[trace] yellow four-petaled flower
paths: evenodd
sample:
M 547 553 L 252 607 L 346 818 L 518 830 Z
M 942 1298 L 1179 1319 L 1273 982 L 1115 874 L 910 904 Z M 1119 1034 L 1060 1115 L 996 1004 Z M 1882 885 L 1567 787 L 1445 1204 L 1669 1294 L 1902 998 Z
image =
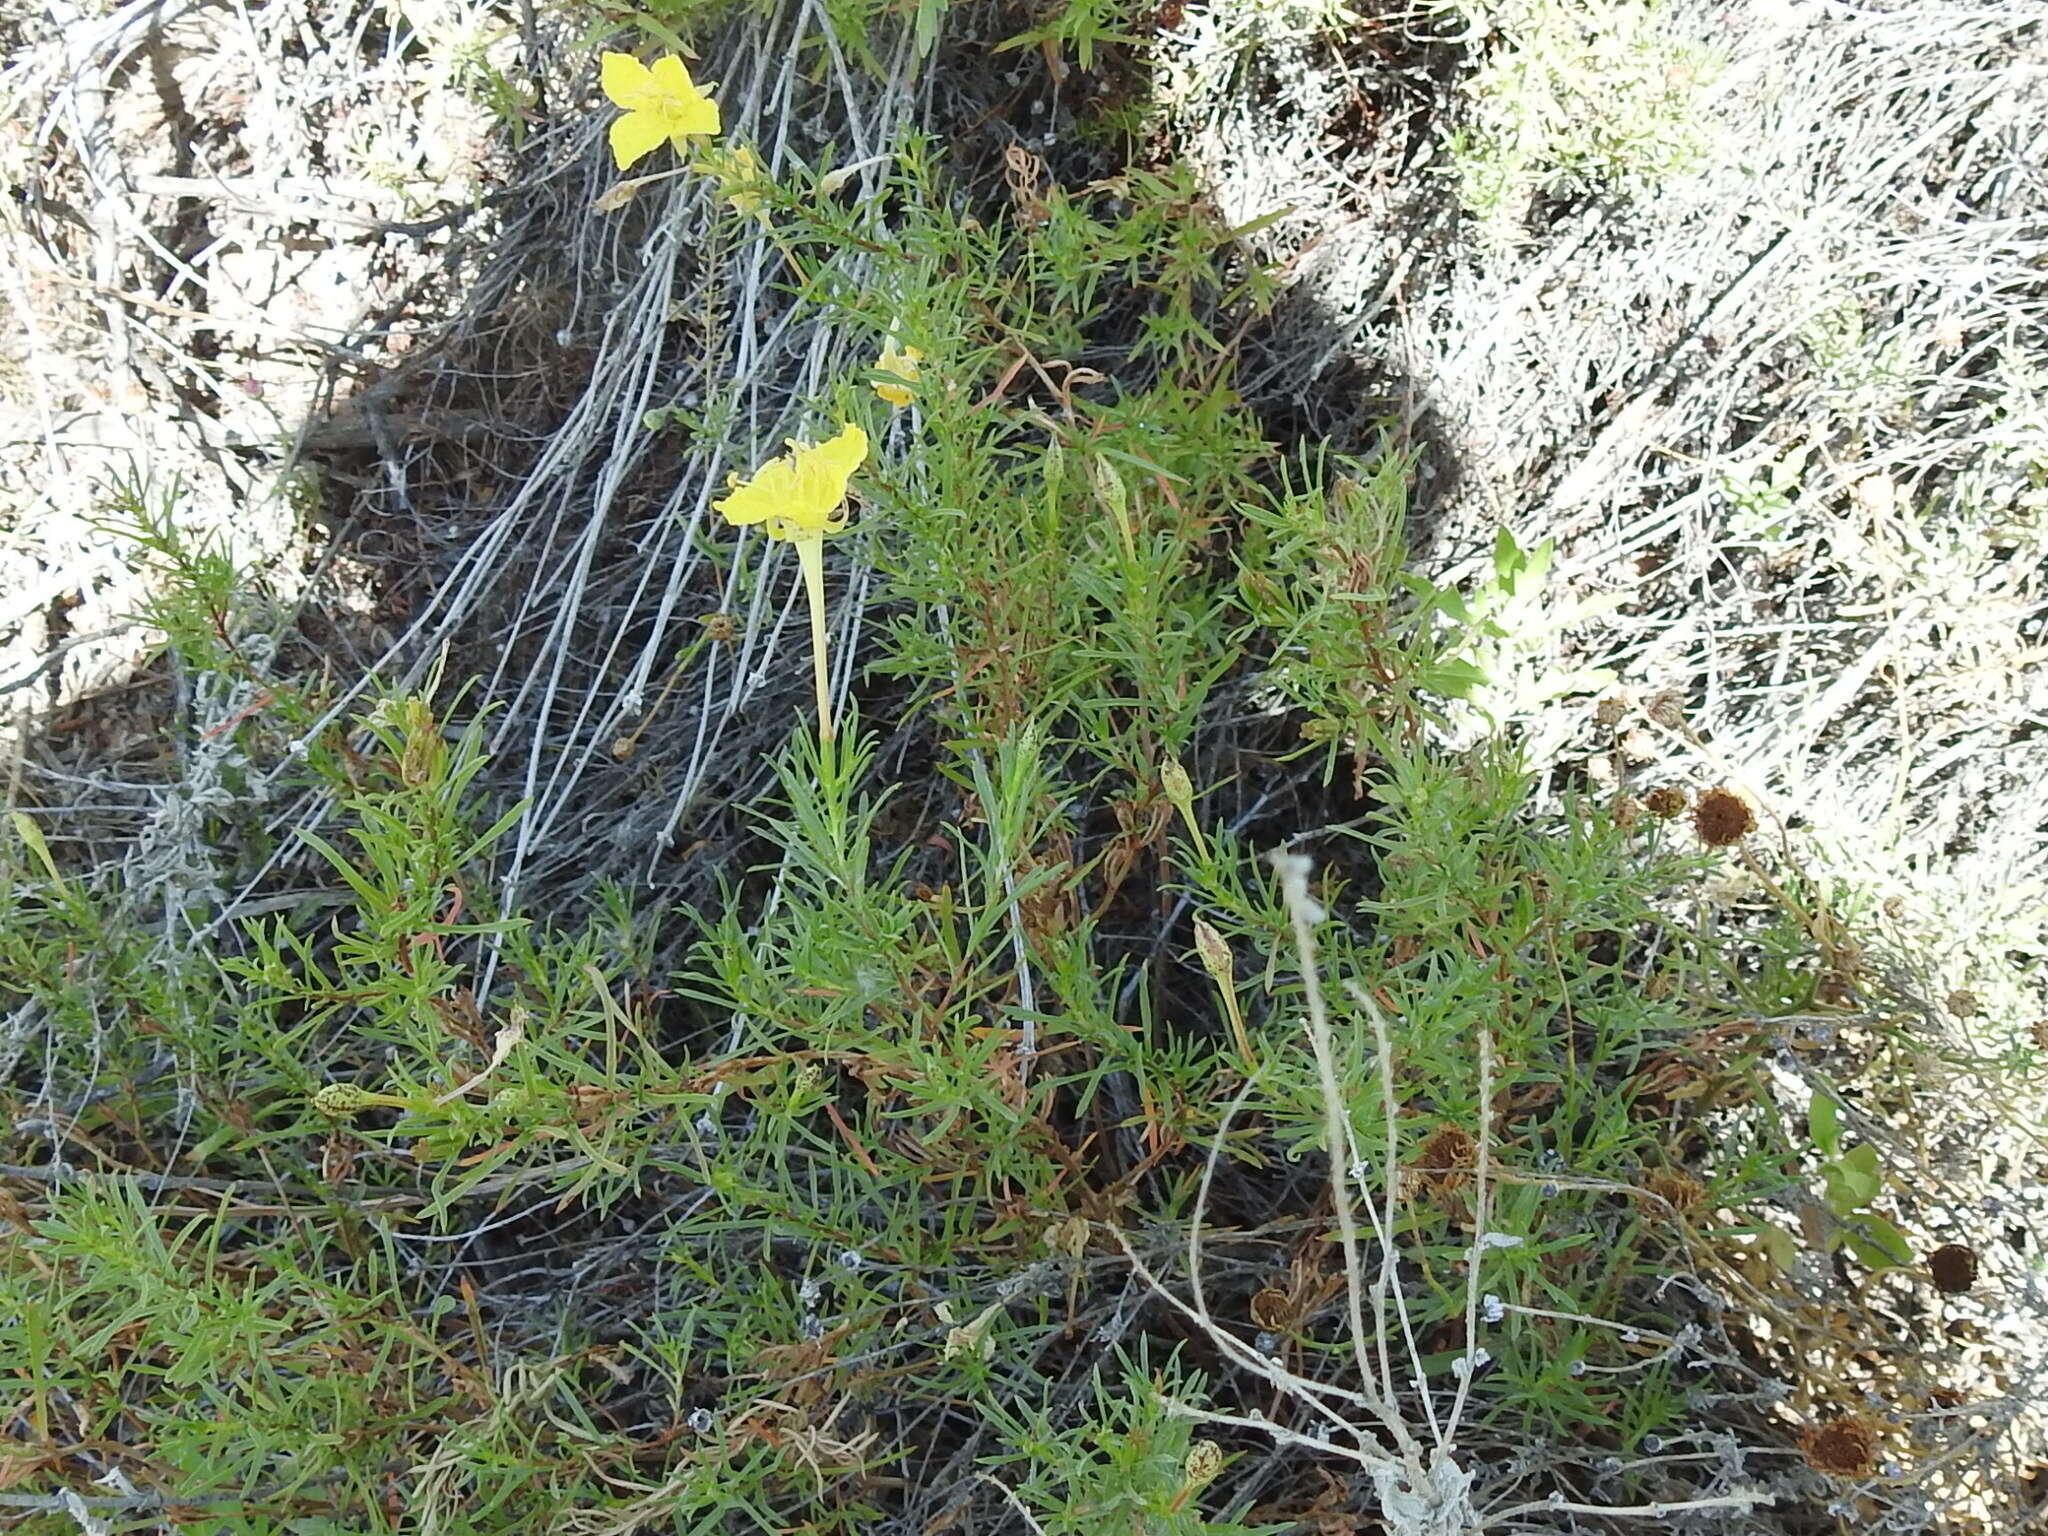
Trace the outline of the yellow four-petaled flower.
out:
M 845 499 L 850 475 L 865 460 L 869 444 L 864 430 L 850 424 L 827 442 L 813 446 L 790 441 L 791 452 L 770 461 L 744 482 L 734 475 L 729 495 L 713 505 L 735 525 L 766 524 L 766 531 L 774 538 L 797 541 L 839 532 L 846 524 Z
M 845 505 L 849 478 L 867 456 L 868 438 L 860 427 L 847 424 L 835 437 L 815 446 L 790 441 L 790 452 L 770 461 L 745 481 L 732 476 L 730 493 L 713 506 L 734 525 L 763 525 L 770 537 L 795 544 L 810 607 L 815 682 L 821 740 L 829 741 L 833 735 L 830 695 L 822 553 L 824 537 L 842 531 L 848 521 Z
M 626 54 L 607 52 L 601 58 L 601 82 L 604 94 L 625 113 L 610 126 L 610 144 L 619 168 L 623 171 L 668 140 L 683 152 L 689 136 L 718 134 L 721 126 L 719 108 L 692 80 L 681 58 L 669 54 L 657 59 L 651 67 Z

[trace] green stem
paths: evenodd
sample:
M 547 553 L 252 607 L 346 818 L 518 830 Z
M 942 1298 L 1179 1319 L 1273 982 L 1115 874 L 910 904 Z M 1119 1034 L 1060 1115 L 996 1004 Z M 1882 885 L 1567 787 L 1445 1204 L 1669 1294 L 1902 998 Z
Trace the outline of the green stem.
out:
M 832 742 L 834 730 L 831 710 L 823 565 L 823 540 L 821 536 L 799 537 L 793 541 L 800 562 L 809 603 L 810 612 L 815 684 L 819 716 L 819 735 L 821 743 Z

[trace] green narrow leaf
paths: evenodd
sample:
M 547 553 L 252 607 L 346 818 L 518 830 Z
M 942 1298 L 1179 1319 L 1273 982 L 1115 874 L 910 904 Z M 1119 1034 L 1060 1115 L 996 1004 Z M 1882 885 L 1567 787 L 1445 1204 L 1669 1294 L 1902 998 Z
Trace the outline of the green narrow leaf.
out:
M 1905 1266 L 1913 1263 L 1915 1255 L 1912 1246 L 1894 1224 L 1879 1215 L 1866 1214 L 1859 1217 L 1857 1223 L 1863 1235 L 1862 1247 L 1878 1257 L 1874 1260 L 1867 1254 L 1859 1254 L 1865 1263 L 1874 1268 Z
M 530 800 L 522 800 L 511 808 L 466 847 L 455 860 L 455 866 L 459 869 L 481 856 L 516 825 L 530 807 Z
M 1225 239 L 1230 240 L 1244 239 L 1267 228 L 1295 211 L 1293 204 L 1283 206 L 1249 221 L 1227 232 Z
M 62 886 L 62 878 L 40 828 L 28 814 L 17 809 L 8 813 L 17 836 L 42 865 L 52 881 Z
M 1872 1144 L 1864 1143 L 1852 1148 L 1842 1157 L 1842 1163 L 1850 1172 L 1858 1187 L 1867 1189 L 1870 1197 L 1874 1198 L 1881 1188 L 1882 1176 L 1880 1161 L 1876 1148 Z
M 918 0 L 913 27 L 913 37 L 916 56 L 921 60 L 930 56 L 936 47 L 945 0 Z
M 1815 1145 L 1826 1157 L 1832 1159 L 1840 1156 L 1839 1131 L 1839 1110 L 1834 1100 L 1825 1094 L 1816 1093 L 1811 1102 L 1808 1114 L 1809 1133 Z
M 362 874 L 346 856 L 324 838 L 308 829 L 299 828 L 296 834 L 323 857 L 372 910 L 379 910 L 388 904 L 385 894 Z

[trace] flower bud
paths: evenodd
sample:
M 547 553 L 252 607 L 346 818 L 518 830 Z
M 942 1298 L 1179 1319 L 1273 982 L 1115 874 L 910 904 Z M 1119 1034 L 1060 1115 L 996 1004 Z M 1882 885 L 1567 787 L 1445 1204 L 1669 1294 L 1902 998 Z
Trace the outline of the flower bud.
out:
M 1222 934 L 1205 920 L 1197 916 L 1194 922 L 1195 943 L 1202 964 L 1212 979 L 1220 988 L 1229 989 L 1234 985 L 1234 959 L 1228 943 Z
M 1193 821 L 1193 786 L 1187 772 L 1177 758 L 1168 756 L 1160 761 L 1159 772 L 1162 788 L 1169 801 L 1183 816 Z
M 348 1118 L 379 1103 L 380 1097 L 356 1085 L 344 1083 L 329 1083 L 314 1093 L 312 1102 L 316 1110 L 326 1116 L 338 1119 Z
M 1184 1483 L 1190 1489 L 1199 1489 L 1214 1481 L 1224 1468 L 1225 1458 L 1223 1450 L 1215 1441 L 1197 1439 L 1190 1447 L 1184 1465 Z

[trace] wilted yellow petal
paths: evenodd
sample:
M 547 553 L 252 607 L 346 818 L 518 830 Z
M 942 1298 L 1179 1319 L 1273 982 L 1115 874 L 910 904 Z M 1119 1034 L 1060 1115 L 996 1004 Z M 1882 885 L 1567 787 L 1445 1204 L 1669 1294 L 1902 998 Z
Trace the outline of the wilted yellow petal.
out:
M 637 178 L 617 182 L 594 200 L 591 205 L 591 212 L 606 213 L 614 211 L 629 204 L 651 178 Z
M 914 397 L 913 392 L 904 385 L 914 385 L 919 379 L 918 365 L 923 357 L 922 351 L 913 347 L 899 349 L 891 337 L 885 344 L 882 353 L 875 366 L 878 372 L 890 374 L 905 381 L 903 385 L 877 382 L 873 386 L 878 396 L 893 406 L 902 407 L 909 405 Z
M 889 163 L 894 157 L 889 154 L 882 154 L 842 167 L 826 174 L 819 182 L 819 193 L 827 197 L 834 196 L 862 171 Z
M 763 198 L 752 188 L 767 179 L 765 168 L 750 145 L 738 145 L 724 151 L 708 153 L 701 162 L 701 167 L 716 178 L 720 195 L 742 216 L 766 221 Z
M 949 1329 L 944 1346 L 943 1357 L 950 1360 L 964 1356 L 973 1356 L 985 1359 L 992 1356 L 994 1342 L 990 1334 L 990 1325 L 1003 1308 L 1001 1302 L 990 1305 L 966 1325 Z

